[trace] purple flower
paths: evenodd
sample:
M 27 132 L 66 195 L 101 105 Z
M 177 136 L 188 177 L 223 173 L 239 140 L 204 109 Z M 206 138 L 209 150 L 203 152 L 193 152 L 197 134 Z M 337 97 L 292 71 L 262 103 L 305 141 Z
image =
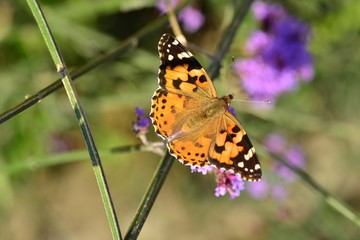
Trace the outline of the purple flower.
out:
M 216 176 L 217 186 L 215 189 L 215 196 L 220 197 L 218 196 L 223 196 L 228 192 L 229 194 L 231 199 L 233 199 L 239 196 L 240 195 L 240 191 L 245 189 L 244 183 L 242 179 L 239 175 L 226 171 L 215 169 L 214 170 Z
M 270 187 L 267 181 L 266 181 L 263 177 L 261 181 L 248 184 L 246 190 L 247 188 L 248 193 L 254 198 L 259 200 L 262 199 L 263 199 L 268 196 Z
M 286 199 L 287 195 L 288 197 L 288 192 L 284 185 L 280 185 L 282 184 L 271 183 L 266 180 L 264 177 L 261 181 L 248 184 L 246 189 L 250 196 L 254 198 L 254 199 L 261 200 L 266 198 L 270 196 L 278 203 L 283 204 Z
M 234 116 L 236 117 L 235 108 L 231 107 L 232 106 L 227 106 L 227 110 Z
M 296 87 L 296 82 L 295 73 L 291 71 L 280 71 L 272 67 L 259 58 L 252 59 L 248 59 L 240 60 L 235 61 L 234 66 L 235 71 L 239 74 L 242 81 L 243 88 L 247 91 L 252 99 L 257 100 L 269 100 L 273 104 L 277 96 L 284 92 L 290 91 Z
M 295 167 L 301 168 L 305 168 L 305 159 L 303 151 L 300 147 L 295 145 L 289 146 L 284 136 L 280 134 L 276 133 L 272 133 L 265 138 L 264 143 L 268 151 L 271 153 L 277 154 L 278 156 L 283 158 L 286 162 Z M 292 182 L 297 178 L 294 172 L 286 166 L 277 162 L 274 162 L 272 167 L 276 172 L 282 179 L 288 182 Z
M 166 13 L 167 11 L 167 4 L 165 0 L 159 0 L 161 1 L 157 1 L 156 6 L 156 7 L 160 12 L 161 15 Z M 178 4 L 179 0 L 171 0 L 167 1 L 172 8 L 175 8 Z
M 293 146 L 287 150 L 284 155 L 284 160 L 288 162 L 291 165 L 298 168 L 304 169 L 305 167 L 305 161 L 303 152 L 301 148 L 297 146 Z M 296 176 L 294 172 L 286 166 L 283 165 L 275 162 L 274 167 L 277 172 L 282 178 L 288 182 L 293 182 L 296 178 Z
M 204 175 L 213 171 L 213 167 L 208 165 L 208 166 L 199 167 L 197 166 L 191 166 L 191 170 L 192 174 L 194 172 L 198 172 L 203 174 Z
M 182 22 L 184 29 L 184 31 L 189 33 L 193 33 L 197 31 L 203 26 L 205 21 L 205 17 L 197 8 L 190 6 L 185 8 L 179 13 L 178 17 L 180 22 Z
M 285 201 L 288 195 L 288 191 L 286 190 L 284 186 L 280 185 L 274 185 L 271 190 L 271 195 L 278 203 L 283 204 Z
M 291 183 L 297 178 L 294 172 L 286 166 L 276 161 L 272 163 L 271 167 L 276 175 L 276 176 L 269 178 L 263 177 L 262 181 L 254 183 L 248 184 L 247 189 L 249 195 L 256 199 L 263 199 L 266 197 L 271 196 L 277 203 L 282 204 L 284 203 L 288 195 L 288 191 L 287 189 L 290 183 Z M 286 139 L 282 134 L 276 133 L 272 133 L 265 138 L 264 143 L 269 152 L 273 153 L 284 159 L 287 163 L 293 166 L 300 168 L 305 168 L 305 160 L 303 150 L 299 146 L 295 145 L 289 145 Z
M 258 21 L 263 22 L 268 22 L 271 27 L 274 22 L 279 22 L 282 18 L 286 16 L 286 13 L 282 6 L 278 4 L 269 4 L 264 2 L 258 1 L 257 1 L 252 5 L 252 9 L 254 16 Z
M 231 199 L 233 199 L 239 196 L 241 191 L 245 189 L 244 183 L 241 177 L 238 175 L 225 170 L 220 170 L 215 167 L 209 166 L 200 167 L 196 166 L 191 166 L 191 172 L 199 172 L 205 175 L 209 173 L 214 173 L 216 178 L 216 181 L 217 185 L 215 189 L 215 196 L 218 197 L 226 195 L 226 193 L 229 193 Z
M 298 168 L 304 169 L 305 165 L 305 159 L 303 150 L 298 146 L 292 146 L 292 147 L 288 149 L 288 150 L 285 154 L 285 158 L 288 163 Z
M 269 34 L 266 33 L 262 31 L 254 31 L 246 43 L 246 50 L 251 54 L 255 55 L 259 54 L 264 51 L 264 50 L 269 44 L 272 39 Z
M 264 143 L 266 147 L 269 152 L 277 154 L 281 154 L 285 151 L 287 142 L 286 141 L 285 137 L 281 134 L 277 133 L 274 133 L 270 134 L 265 138 Z
M 132 127 L 134 132 L 136 135 L 141 134 L 146 134 L 148 131 L 148 126 L 149 126 L 151 121 L 149 116 L 148 115 L 144 116 L 145 112 L 144 109 L 138 108 L 140 107 L 135 107 L 135 109 L 137 121 L 132 123 Z
M 178 15 L 178 19 L 182 24 L 185 32 L 192 33 L 196 32 L 197 31 L 204 25 L 205 21 L 205 17 L 200 10 L 192 6 L 188 6 L 181 10 Z M 167 6 L 165 0 L 161 0 L 156 3 L 156 7 L 160 12 L 161 14 L 165 14 L 167 11 Z M 170 6 L 174 8 L 178 5 L 179 0 L 170 0 Z
M 253 4 L 253 10 L 255 18 L 260 22 L 261 29 L 254 32 L 246 43 L 246 49 L 253 56 L 250 58 L 237 60 L 234 65 L 234 69 L 240 77 L 243 86 L 253 100 L 270 100 L 273 104 L 278 96 L 284 93 L 297 90 L 299 85 L 299 81 L 311 81 L 313 77 L 313 69 L 311 56 L 307 50 L 307 44 L 309 37 L 309 30 L 308 26 L 302 23 L 295 18 L 287 14 L 280 5 L 257 2 Z
M 292 17 L 287 17 L 282 21 L 275 25 L 274 34 L 272 40 L 262 54 L 262 57 L 265 62 L 280 71 L 284 69 L 296 72 L 299 67 L 306 65 L 311 64 L 311 59 L 310 55 L 306 49 L 306 44 L 308 39 L 309 33 L 308 27 Z

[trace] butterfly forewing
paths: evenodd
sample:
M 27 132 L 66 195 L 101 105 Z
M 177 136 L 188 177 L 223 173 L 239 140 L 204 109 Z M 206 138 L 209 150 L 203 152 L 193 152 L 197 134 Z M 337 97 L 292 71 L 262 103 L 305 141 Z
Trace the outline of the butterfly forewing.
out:
M 158 48 L 160 58 L 159 77 L 158 75 L 159 86 L 164 89 L 171 92 L 183 94 L 195 97 L 198 95 L 207 95 L 210 97 L 217 97 L 216 92 L 214 87 L 206 72 L 200 64 L 186 48 L 177 40 L 172 36 L 168 34 L 164 34 L 159 41 Z
M 150 116 L 156 132 L 160 136 L 165 139 L 170 153 L 184 164 L 202 167 L 210 164 L 218 168 L 228 170 L 241 175 L 244 180 L 257 181 L 261 179 L 261 168 L 254 149 L 246 133 L 241 125 L 231 113 L 226 108 L 230 101 L 229 97 L 218 98 L 214 86 L 202 66 L 182 44 L 172 36 L 164 33 L 159 42 L 158 47 L 160 62 L 158 81 L 159 87 L 155 92 L 153 96 Z

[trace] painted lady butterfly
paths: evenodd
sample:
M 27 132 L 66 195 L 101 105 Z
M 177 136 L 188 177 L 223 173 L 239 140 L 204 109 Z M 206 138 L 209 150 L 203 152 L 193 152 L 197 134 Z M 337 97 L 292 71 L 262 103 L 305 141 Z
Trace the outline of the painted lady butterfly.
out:
M 165 33 L 159 41 L 158 48 L 160 59 L 158 81 L 159 87 L 155 92 L 153 96 L 150 116 L 154 127 L 157 134 L 166 140 L 169 152 L 183 164 L 201 167 L 208 165 L 212 165 L 218 168 L 240 174 L 243 179 L 249 181 L 260 181 L 262 172 L 255 151 L 245 131 L 239 122 L 227 109 L 233 96 L 230 95 L 218 98 L 213 83 L 201 65 L 185 47 L 171 35 Z

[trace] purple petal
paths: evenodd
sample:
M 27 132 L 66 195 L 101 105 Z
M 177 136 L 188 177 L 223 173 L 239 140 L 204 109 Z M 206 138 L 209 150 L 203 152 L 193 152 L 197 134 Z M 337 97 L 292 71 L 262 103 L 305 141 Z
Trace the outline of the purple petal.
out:
M 255 182 L 251 183 L 247 185 L 247 190 L 250 195 L 251 196 L 256 199 L 264 199 L 269 193 L 269 186 L 267 182 L 263 179 L 261 180 L 263 181 Z
M 304 169 L 305 167 L 305 159 L 303 149 L 298 146 L 292 146 L 285 154 L 285 159 L 292 165 L 299 168 Z
M 248 52 L 252 54 L 258 54 L 262 52 L 269 44 L 271 40 L 271 36 L 268 34 L 262 31 L 254 31 L 251 35 L 247 42 L 246 41 L 246 46 L 245 46 Z
M 135 109 L 135 110 L 137 117 L 142 117 L 143 116 L 145 111 L 144 110 L 143 108 L 140 108 L 136 106 Z
M 235 108 L 231 107 L 232 106 L 227 106 L 227 110 L 234 116 L 236 117 Z
M 260 1 L 256 1 L 252 6 L 252 10 L 254 15 L 257 20 L 262 22 L 265 27 L 270 29 L 274 22 L 277 22 L 287 15 L 286 14 L 282 6 L 278 4 L 274 4 L 266 3 Z
M 265 138 L 264 143 L 269 152 L 277 154 L 281 154 L 285 151 L 287 142 L 285 138 L 282 134 L 275 133 L 271 133 L 273 134 L 270 134 Z
M 199 30 L 203 25 L 205 21 L 205 17 L 198 9 L 191 6 L 184 8 L 179 14 L 178 16 L 180 21 L 183 23 L 184 30 L 189 33 L 193 33 Z
M 156 8 L 159 10 L 161 15 L 166 13 L 167 11 L 167 7 L 166 0 L 159 0 L 156 4 Z M 179 0 L 169 0 L 168 3 L 169 3 L 171 7 L 175 8 L 178 4 Z
M 215 195 L 216 197 L 223 196 L 225 195 L 227 191 L 225 187 L 223 186 L 219 186 L 215 188 Z
M 288 195 L 288 193 L 284 186 L 280 185 L 276 185 L 272 187 L 271 195 L 278 203 L 283 204 L 286 199 Z

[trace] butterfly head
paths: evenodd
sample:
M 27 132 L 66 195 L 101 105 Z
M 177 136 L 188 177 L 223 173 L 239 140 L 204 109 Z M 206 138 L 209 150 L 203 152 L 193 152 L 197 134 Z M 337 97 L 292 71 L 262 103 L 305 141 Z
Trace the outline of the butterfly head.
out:
M 224 99 L 223 100 L 227 105 L 228 107 L 230 105 L 231 101 L 233 98 L 233 94 L 229 94 L 229 95 L 224 96 L 220 99 Z

